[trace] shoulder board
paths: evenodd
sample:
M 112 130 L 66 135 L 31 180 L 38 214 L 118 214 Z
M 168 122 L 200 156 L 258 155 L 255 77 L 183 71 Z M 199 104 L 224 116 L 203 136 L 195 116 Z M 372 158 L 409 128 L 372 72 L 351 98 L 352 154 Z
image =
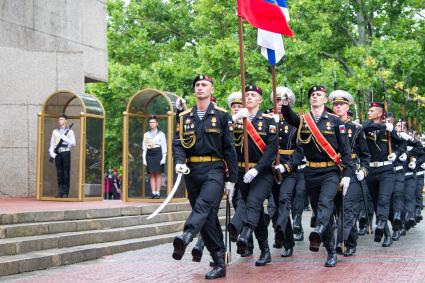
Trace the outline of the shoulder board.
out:
M 227 112 L 227 110 L 216 105 L 214 105 L 214 109 L 224 112 L 228 113 Z
M 181 116 L 191 112 L 192 110 L 192 108 L 190 108 L 180 113 L 179 116 Z
M 351 123 L 360 128 L 362 128 L 362 125 L 361 124 L 354 121 L 351 121 Z
M 267 118 L 271 118 L 269 119 L 273 118 L 273 115 L 265 113 L 263 113 L 262 116 Z
M 330 113 L 328 111 L 328 115 L 331 116 L 335 117 L 339 119 L 339 116 L 335 115 L 336 114 Z

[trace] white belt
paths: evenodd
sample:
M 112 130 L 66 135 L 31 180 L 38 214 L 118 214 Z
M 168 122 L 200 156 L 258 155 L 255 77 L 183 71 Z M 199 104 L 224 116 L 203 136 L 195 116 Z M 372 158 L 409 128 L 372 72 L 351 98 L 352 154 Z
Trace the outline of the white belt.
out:
M 298 170 L 301 170 L 305 168 L 306 166 L 306 164 L 301 164 L 303 165 L 298 165 Z
M 149 149 L 158 148 L 161 146 L 159 145 L 147 145 L 148 150 Z
M 66 152 L 71 150 L 68 148 L 60 147 L 58 150 L 59 154 L 60 153 Z
M 425 171 L 419 171 L 421 172 L 417 172 L 416 175 L 424 175 Z
M 405 176 L 410 176 L 414 174 L 413 172 L 409 172 L 405 173 Z
M 378 167 L 382 167 L 387 165 L 391 165 L 392 163 L 392 161 L 384 161 L 382 162 L 372 162 L 370 163 L 370 167 L 376 168 Z
M 394 167 L 394 171 L 396 172 L 403 169 L 403 166 L 396 166 L 398 167 Z

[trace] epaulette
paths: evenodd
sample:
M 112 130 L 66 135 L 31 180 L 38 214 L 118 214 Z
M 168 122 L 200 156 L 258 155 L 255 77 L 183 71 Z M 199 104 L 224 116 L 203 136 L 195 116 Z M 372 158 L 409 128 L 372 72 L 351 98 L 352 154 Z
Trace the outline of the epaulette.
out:
M 265 117 L 272 119 L 273 117 L 273 115 L 271 114 L 265 113 L 261 114 Z
M 335 114 L 331 113 L 328 112 L 327 114 L 331 116 L 333 116 L 339 119 L 339 116 Z
M 191 112 L 192 110 L 192 108 L 190 108 L 180 113 L 179 116 L 181 116 Z
M 216 105 L 214 105 L 214 109 L 222 111 L 227 113 L 227 110 Z
M 356 126 L 360 128 L 362 128 L 362 125 L 361 124 L 354 121 L 349 121 L 352 123 Z

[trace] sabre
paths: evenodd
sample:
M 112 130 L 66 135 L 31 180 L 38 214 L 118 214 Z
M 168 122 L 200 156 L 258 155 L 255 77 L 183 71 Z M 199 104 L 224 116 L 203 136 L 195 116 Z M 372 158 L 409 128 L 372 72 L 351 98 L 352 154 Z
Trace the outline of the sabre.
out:
M 181 181 L 182 175 L 180 172 L 177 176 L 176 182 L 175 183 L 170 193 L 161 205 L 151 214 L 147 217 L 148 220 L 153 218 L 154 217 L 163 210 L 163 209 L 170 201 L 173 197 L 177 190 Z

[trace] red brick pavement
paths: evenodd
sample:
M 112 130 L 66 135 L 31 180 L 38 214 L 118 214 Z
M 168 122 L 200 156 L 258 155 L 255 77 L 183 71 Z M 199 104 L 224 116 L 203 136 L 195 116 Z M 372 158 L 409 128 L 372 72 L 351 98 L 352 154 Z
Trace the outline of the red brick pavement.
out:
M 339 256 L 337 268 L 327 268 L 323 266 L 326 254 L 323 248 L 317 253 L 308 252 L 308 241 L 298 242 L 292 258 L 280 258 L 280 250 L 272 249 L 273 263 L 263 267 L 255 267 L 254 263 L 260 251 L 256 248 L 254 257 L 242 259 L 233 253 L 233 263 L 227 267 L 228 274 L 224 280 L 216 280 L 212 282 L 304 282 L 425 282 L 425 223 L 420 223 L 416 228 L 410 231 L 390 248 L 382 248 L 379 243 L 374 243 L 372 235 L 360 237 L 358 250 L 356 256 L 347 258 Z M 0 281 L 29 283 L 48 282 L 80 283 L 87 282 L 100 282 L 104 283 L 117 282 L 204 282 L 204 274 L 209 270 L 208 263 L 210 259 L 205 253 L 201 263 L 192 263 L 190 252 L 192 245 L 188 249 L 184 258 L 180 261 L 176 261 L 171 258 L 172 248 L 170 244 L 109 256 L 93 261 L 1 278 Z M 307 227 L 309 214 L 303 218 L 304 227 Z M 307 237 L 311 229 L 307 228 Z M 275 235 L 271 232 L 271 238 Z

